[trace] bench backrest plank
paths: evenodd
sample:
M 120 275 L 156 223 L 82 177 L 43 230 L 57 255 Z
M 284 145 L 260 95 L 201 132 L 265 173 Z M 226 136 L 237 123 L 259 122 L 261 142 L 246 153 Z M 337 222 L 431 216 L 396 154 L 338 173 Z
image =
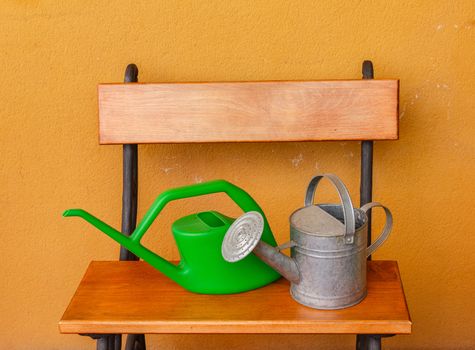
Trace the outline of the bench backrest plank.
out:
M 398 80 L 348 80 L 344 81 L 312 81 L 205 83 L 111 84 L 99 84 L 99 119 L 101 144 L 155 143 L 291 141 L 358 140 L 390 140 L 398 138 Z

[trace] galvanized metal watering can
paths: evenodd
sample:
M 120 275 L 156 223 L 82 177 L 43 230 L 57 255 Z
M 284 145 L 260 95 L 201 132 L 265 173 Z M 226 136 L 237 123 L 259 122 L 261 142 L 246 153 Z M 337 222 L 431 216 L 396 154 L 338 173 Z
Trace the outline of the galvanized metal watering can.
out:
M 227 261 L 239 261 L 252 252 L 275 269 L 291 282 L 291 295 L 299 303 L 318 309 L 338 309 L 355 305 L 365 298 L 367 292 L 366 281 L 366 258 L 376 250 L 383 243 L 390 233 L 392 226 L 392 216 L 389 209 L 376 202 L 367 204 L 357 210 L 353 206 L 347 188 L 335 174 L 316 175 L 310 182 L 305 196 L 305 207 L 296 210 L 290 217 L 290 242 L 276 248 L 271 246 L 260 240 L 260 234 L 265 226 L 265 221 L 259 212 L 249 212 L 237 219 L 231 226 L 223 241 L 222 254 Z M 366 212 L 374 207 L 382 207 L 386 214 L 386 222 L 381 234 L 371 246 L 367 247 L 368 218 Z M 342 203 L 313 205 L 313 199 L 316 188 L 320 181 L 324 177 L 329 179 L 335 185 Z M 283 254 L 279 250 L 291 247 L 291 258 Z
M 215 211 L 210 211 L 189 215 L 174 222 L 172 226 L 172 230 L 181 258 L 180 263 L 176 265 L 169 262 L 145 247 L 141 243 L 141 239 L 167 203 L 174 200 L 221 192 L 225 192 L 244 212 L 252 211 L 259 213 L 262 223 L 262 241 L 271 246 L 275 246 L 276 242 L 262 210 L 249 194 L 240 188 L 224 180 L 218 180 L 167 190 L 158 196 L 133 233 L 128 237 L 82 209 L 71 209 L 64 212 L 63 216 L 79 216 L 94 226 L 185 288 L 193 292 L 209 294 L 222 294 L 242 292 L 260 287 L 268 284 L 281 277 L 277 272 L 254 255 L 250 255 L 242 260 L 237 264 L 230 263 L 224 260 L 221 254 L 221 244 L 228 229 L 235 220 Z

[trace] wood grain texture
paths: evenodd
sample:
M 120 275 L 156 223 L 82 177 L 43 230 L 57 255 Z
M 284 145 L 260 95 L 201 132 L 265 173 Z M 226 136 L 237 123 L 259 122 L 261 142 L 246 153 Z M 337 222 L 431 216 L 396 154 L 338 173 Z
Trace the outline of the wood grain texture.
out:
M 289 283 L 282 279 L 268 286 L 249 292 L 231 295 L 205 295 L 195 294 L 187 291 L 144 262 L 112 261 L 114 262 L 92 262 L 72 299 L 59 324 L 59 328 L 62 333 L 261 333 L 357 333 L 380 334 L 411 334 L 411 323 L 396 261 L 370 261 L 368 267 L 368 296 L 358 305 L 340 310 L 317 310 L 300 305 L 292 299 L 289 293 Z
M 349 80 L 343 81 L 256 82 L 216 83 L 113 84 L 102 84 L 98 86 L 99 99 L 99 135 L 101 144 L 146 143 L 240 142 L 279 141 L 367 140 L 390 140 L 398 138 L 398 80 Z

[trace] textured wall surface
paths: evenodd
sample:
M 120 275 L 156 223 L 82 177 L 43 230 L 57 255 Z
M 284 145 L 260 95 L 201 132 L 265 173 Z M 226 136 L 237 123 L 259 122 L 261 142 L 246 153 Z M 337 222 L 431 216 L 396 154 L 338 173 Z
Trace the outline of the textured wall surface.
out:
M 0 116 L 2 122 L 0 168 L 1 243 L 0 318 L 0 349 L 94 349 L 90 338 L 58 334 L 57 323 L 90 260 L 117 259 L 118 245 L 79 219 L 62 219 L 64 208 L 83 207 L 115 226 L 120 228 L 121 182 L 121 146 L 98 146 L 96 85 L 100 82 L 121 82 L 126 65 L 132 61 L 140 67 L 140 81 L 230 81 L 359 78 L 362 59 L 373 59 L 377 78 L 400 78 L 400 141 L 375 143 L 375 198 L 391 208 L 396 219 L 393 235 L 374 257 L 378 259 L 398 259 L 414 324 L 413 335 L 385 339 L 386 349 L 473 349 L 475 345 L 475 246 L 474 231 L 475 115 L 475 4 L 474 0 L 442 1 L 230 1 L 100 1 L 6 0 L 1 2 L 0 41 Z M 263 207 L 280 243 L 288 239 L 288 215 L 302 204 L 305 185 L 316 172 L 337 172 L 347 184 L 358 203 L 359 143 L 324 143 L 228 144 L 212 145 L 156 145 L 139 147 L 139 218 L 157 195 L 166 188 L 223 177 L 248 190 Z M 149 337 L 150 349 L 214 349 L 315 349 L 335 349 L 352 348 L 352 336 L 225 336 L 168 335 Z M 179 216 L 199 210 L 214 209 L 236 216 L 239 211 L 224 197 L 214 196 L 170 205 L 154 226 L 146 241 L 159 253 L 170 259 L 179 257 L 168 227 Z M 328 201 L 336 198 L 327 184 L 319 197 Z M 375 214 L 375 229 L 381 228 L 381 213 Z

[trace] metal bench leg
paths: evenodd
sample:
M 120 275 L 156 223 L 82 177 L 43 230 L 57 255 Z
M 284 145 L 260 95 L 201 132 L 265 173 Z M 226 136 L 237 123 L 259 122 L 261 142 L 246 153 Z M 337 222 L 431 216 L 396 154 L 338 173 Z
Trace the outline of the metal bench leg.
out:
M 381 336 L 379 335 L 367 335 L 367 345 L 366 349 L 369 350 L 381 350 L 382 346 L 381 340 Z
M 125 350 L 144 350 L 146 349 L 145 340 L 145 336 L 142 334 L 129 334 L 127 338 L 126 347 L 125 345 Z
M 117 350 L 121 350 L 122 348 L 122 336 L 121 334 L 118 334 L 114 335 L 114 343 L 112 348 L 110 349 Z
M 360 335 L 359 333 L 356 337 L 356 350 L 365 350 L 366 348 L 366 340 L 365 335 Z
M 97 344 L 96 349 L 99 350 L 109 350 L 109 336 L 102 336 L 97 339 Z
M 114 341 L 114 335 L 104 334 L 79 334 L 84 336 L 88 336 L 93 339 L 96 340 L 96 349 L 99 350 L 116 350 L 113 345 Z
M 78 334 L 82 336 L 87 336 L 97 341 L 96 344 L 96 349 L 99 350 L 121 350 L 121 337 L 116 335 L 108 334 Z
M 370 334 L 358 334 L 356 340 L 356 350 L 381 350 L 382 348 L 382 342 L 381 340 L 383 336 L 382 335 Z

